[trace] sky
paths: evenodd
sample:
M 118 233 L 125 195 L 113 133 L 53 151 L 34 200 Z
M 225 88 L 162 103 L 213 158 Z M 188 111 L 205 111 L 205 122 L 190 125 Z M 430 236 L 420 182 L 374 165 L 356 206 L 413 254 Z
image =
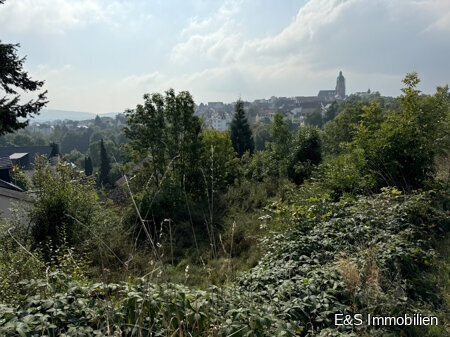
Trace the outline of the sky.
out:
M 193 96 L 196 103 L 212 101 L 234 102 L 239 97 L 246 101 L 274 96 L 299 96 L 316 95 L 320 89 L 334 89 L 338 72 L 342 71 L 346 79 L 347 94 L 370 89 L 387 96 L 400 96 L 401 81 L 407 72 L 417 71 L 422 82 L 418 88 L 426 93 L 433 93 L 436 87 L 450 83 L 450 0 L 223 0 L 6 0 L 5 4 L 0 6 L 0 40 L 4 43 L 20 43 L 19 56 L 27 56 L 25 67 L 34 80 L 45 80 L 49 102 L 46 108 L 100 113 L 121 112 L 143 102 L 143 93 L 164 92 L 171 87 L 177 91 L 188 90 Z

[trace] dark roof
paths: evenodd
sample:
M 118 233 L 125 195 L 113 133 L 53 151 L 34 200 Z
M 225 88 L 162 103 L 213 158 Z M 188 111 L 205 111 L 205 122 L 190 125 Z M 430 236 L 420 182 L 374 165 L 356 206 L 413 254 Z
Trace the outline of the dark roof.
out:
M 334 96 L 336 95 L 336 90 L 320 90 L 318 94 L 319 97 L 323 97 Z
M 19 147 L 12 146 L 8 147 L 0 147 L 0 157 L 9 157 L 15 153 L 29 154 L 19 161 L 20 166 L 24 166 L 27 169 L 31 169 L 36 155 L 44 155 L 46 159 L 48 159 L 56 155 L 54 148 L 51 146 L 27 146 Z
M 11 190 L 17 191 L 20 192 L 25 192 L 21 188 L 11 183 L 9 183 L 1 179 L 0 180 L 0 188 L 5 188 Z
M 301 107 L 305 109 L 310 108 L 321 108 L 322 104 L 320 101 L 318 102 L 303 102 L 299 104 Z
M 44 155 L 48 158 L 51 156 L 53 149 L 51 146 L 27 146 L 19 147 L 11 146 L 9 147 L 0 147 L 0 157 L 8 157 L 13 154 L 16 153 L 29 153 L 32 158 L 34 158 L 35 154 Z
M 321 97 L 315 96 L 297 96 L 296 98 L 299 103 L 314 102 L 321 101 L 322 99 Z
M 0 170 L 9 169 L 11 169 L 13 166 L 11 161 L 8 155 L 4 157 L 0 157 Z

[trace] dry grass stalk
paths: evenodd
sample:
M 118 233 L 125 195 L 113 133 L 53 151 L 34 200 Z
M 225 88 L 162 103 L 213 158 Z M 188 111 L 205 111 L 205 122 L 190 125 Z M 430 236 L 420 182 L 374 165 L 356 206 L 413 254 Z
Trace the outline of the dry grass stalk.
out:
M 361 286 L 361 279 L 358 270 L 356 266 L 349 258 L 343 257 L 336 262 L 336 266 L 338 271 L 342 277 L 347 288 L 350 293 L 354 295 L 357 289 L 357 288 Z

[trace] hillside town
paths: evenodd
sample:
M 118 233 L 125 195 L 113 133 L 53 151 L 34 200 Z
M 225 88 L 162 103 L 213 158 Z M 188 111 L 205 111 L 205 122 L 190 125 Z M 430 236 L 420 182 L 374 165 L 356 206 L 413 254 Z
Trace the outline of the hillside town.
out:
M 344 100 L 348 97 L 346 93 L 345 79 L 341 70 L 336 80 L 336 87 L 332 90 L 320 90 L 316 96 L 277 97 L 273 96 L 268 99 L 257 99 L 252 102 L 244 101 L 244 107 L 249 122 L 253 124 L 258 122 L 269 123 L 273 121 L 273 118 L 276 113 L 281 113 L 285 119 L 294 124 L 300 125 L 304 124 L 305 117 L 309 114 L 318 111 L 324 114 L 333 102 L 338 102 Z M 208 102 L 196 106 L 196 115 L 203 117 L 204 127 L 211 129 L 223 131 L 228 130 L 234 114 L 234 108 L 235 102 L 231 103 L 215 102 Z M 365 92 L 359 92 L 352 94 L 362 97 L 369 97 L 378 93 L 372 93 L 370 89 Z
M 351 96 L 357 96 L 366 98 L 380 94 L 370 90 L 354 93 L 350 95 L 346 94 L 346 80 L 341 70 L 336 80 L 335 89 L 329 90 L 320 90 L 316 96 L 277 97 L 273 96 L 267 99 L 257 99 L 253 101 L 244 101 L 244 109 L 248 119 L 251 124 L 258 123 L 272 123 L 275 113 L 281 113 L 285 119 L 290 121 L 292 124 L 301 125 L 305 124 L 305 119 L 308 114 L 319 112 L 323 115 L 334 102 L 339 102 L 344 100 Z M 53 133 L 55 126 L 60 125 L 66 130 L 86 128 L 102 125 L 110 127 L 117 126 L 124 126 L 126 123 L 126 115 L 123 113 L 117 113 L 114 117 L 112 113 L 104 115 L 97 115 L 97 118 L 93 118 L 78 120 L 75 112 L 67 112 L 64 118 L 45 121 L 38 120 L 34 122 L 32 119 L 29 127 L 34 131 L 47 135 Z M 195 114 L 203 119 L 203 128 L 223 131 L 228 130 L 235 112 L 235 102 L 225 103 L 221 101 L 202 103 L 195 105 Z M 45 111 L 40 117 L 40 119 L 45 118 Z

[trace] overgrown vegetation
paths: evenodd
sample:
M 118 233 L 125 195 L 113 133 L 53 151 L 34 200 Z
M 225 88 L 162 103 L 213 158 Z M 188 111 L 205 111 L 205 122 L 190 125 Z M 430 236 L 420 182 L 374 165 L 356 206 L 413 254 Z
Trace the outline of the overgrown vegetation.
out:
M 127 112 L 122 170 L 126 174 L 115 188 L 108 172 L 108 141 L 100 137 L 95 151 L 90 149 L 84 172 L 78 172 L 62 162 L 55 167 L 38 160 L 30 187 L 37 199 L 26 214 L 28 221 L 11 219 L 1 227 L 0 270 L 0 334 L 8 336 L 119 336 L 445 336 L 449 334 L 448 269 L 449 202 L 448 139 L 450 122 L 448 87 L 438 88 L 435 95 L 423 95 L 417 90 L 418 78 L 414 72 L 405 77 L 403 95 L 396 99 L 386 99 L 376 95 L 369 99 L 352 98 L 335 103 L 321 117 L 322 129 L 309 125 L 299 127 L 295 133 L 281 114 L 276 114 L 270 127 L 254 127 L 260 135 L 253 144 L 241 101 L 236 104 L 237 117 L 231 132 L 202 130 L 200 119 L 194 115 L 194 104 L 189 92 L 144 95 L 144 103 Z M 440 325 L 413 327 L 335 326 L 334 314 L 390 316 L 419 313 L 438 317 Z M 100 167 L 100 180 L 91 174 Z

